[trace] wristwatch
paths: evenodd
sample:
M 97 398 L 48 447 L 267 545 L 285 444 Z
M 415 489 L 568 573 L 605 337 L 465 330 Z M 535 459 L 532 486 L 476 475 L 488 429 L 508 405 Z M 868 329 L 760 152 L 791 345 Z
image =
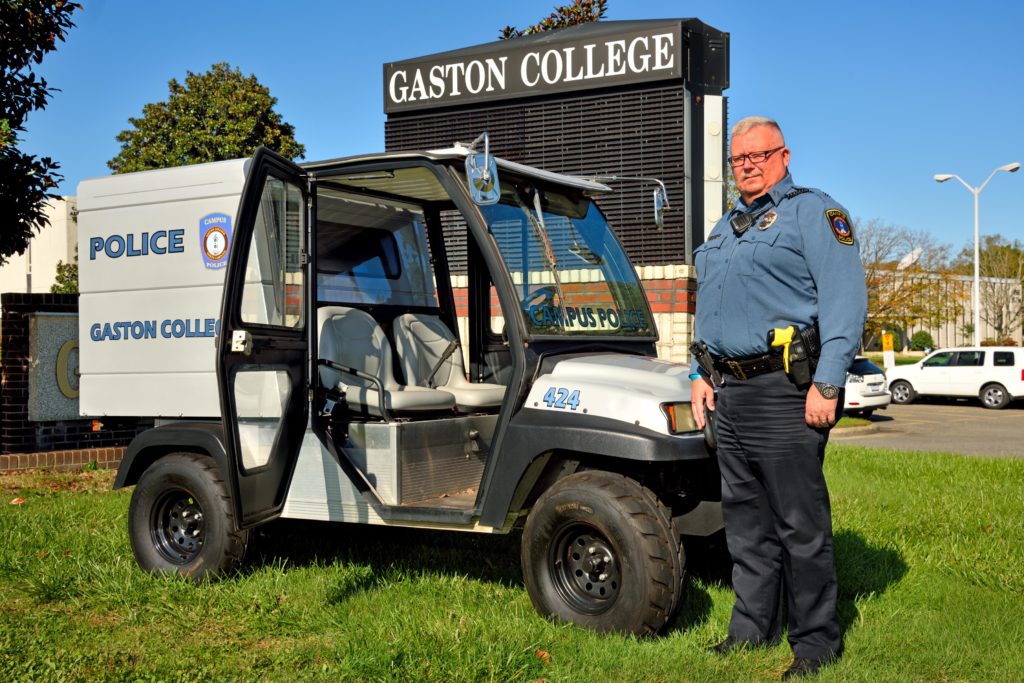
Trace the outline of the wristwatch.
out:
M 822 382 L 816 381 L 812 383 L 816 386 L 823 397 L 830 400 L 838 397 L 840 389 L 838 386 Z

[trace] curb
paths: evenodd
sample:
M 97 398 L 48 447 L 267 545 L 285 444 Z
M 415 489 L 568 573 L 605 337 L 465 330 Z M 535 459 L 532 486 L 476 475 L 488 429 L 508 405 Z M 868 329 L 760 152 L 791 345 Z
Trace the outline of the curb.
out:
M 850 438 L 878 432 L 881 428 L 876 423 L 870 425 L 840 428 L 831 430 L 830 439 L 838 439 L 850 437 Z
M 98 447 L 84 449 L 0 455 L 0 472 L 11 472 L 35 469 L 49 469 L 65 471 L 79 470 L 94 461 L 100 469 L 116 469 L 127 449 L 126 447 Z

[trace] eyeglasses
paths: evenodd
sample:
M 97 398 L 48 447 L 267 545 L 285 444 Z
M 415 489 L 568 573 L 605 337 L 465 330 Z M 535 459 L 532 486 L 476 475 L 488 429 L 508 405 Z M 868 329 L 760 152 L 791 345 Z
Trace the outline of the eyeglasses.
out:
M 730 157 L 728 159 L 729 164 L 733 167 L 739 167 L 745 164 L 747 159 L 754 164 L 760 164 L 766 161 L 771 155 L 780 150 L 784 149 L 784 145 L 770 150 L 753 152 Z

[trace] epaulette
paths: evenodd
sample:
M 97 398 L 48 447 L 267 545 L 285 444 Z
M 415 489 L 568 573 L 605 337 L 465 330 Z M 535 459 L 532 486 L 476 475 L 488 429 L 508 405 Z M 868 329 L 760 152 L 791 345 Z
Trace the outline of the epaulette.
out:
M 813 191 L 809 188 L 799 187 L 795 187 L 784 195 L 782 199 L 791 199 L 802 194 L 807 193 Z

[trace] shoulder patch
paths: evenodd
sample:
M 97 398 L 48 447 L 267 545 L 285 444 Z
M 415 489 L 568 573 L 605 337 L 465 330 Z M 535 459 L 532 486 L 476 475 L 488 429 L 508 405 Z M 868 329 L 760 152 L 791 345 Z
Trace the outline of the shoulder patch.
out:
M 842 244 L 847 245 L 854 245 L 854 239 L 852 227 L 846 214 L 841 209 L 826 209 L 825 216 L 837 241 Z

